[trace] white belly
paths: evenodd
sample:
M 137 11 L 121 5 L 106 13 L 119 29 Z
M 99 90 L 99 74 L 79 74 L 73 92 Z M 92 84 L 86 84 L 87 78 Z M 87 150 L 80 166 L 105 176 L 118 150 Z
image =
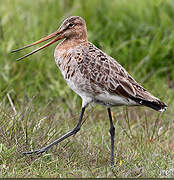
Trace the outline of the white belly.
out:
M 138 104 L 130 99 L 125 98 L 121 96 L 116 95 L 112 95 L 107 92 L 104 93 L 99 95 L 94 98 L 94 102 L 107 106 L 116 106 L 127 105 L 131 106 L 129 105 L 136 105 Z

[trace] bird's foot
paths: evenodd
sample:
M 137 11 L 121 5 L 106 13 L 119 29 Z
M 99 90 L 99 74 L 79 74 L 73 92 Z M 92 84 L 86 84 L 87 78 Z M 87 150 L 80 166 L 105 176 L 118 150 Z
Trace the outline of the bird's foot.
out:
M 47 149 L 43 148 L 42 149 L 31 151 L 26 152 L 22 152 L 23 155 L 27 155 L 36 154 L 38 155 L 43 153 L 47 151 Z

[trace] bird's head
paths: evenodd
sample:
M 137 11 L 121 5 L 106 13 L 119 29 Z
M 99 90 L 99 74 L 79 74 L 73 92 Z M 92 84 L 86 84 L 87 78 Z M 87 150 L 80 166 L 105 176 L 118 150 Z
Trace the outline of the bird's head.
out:
M 86 27 L 86 23 L 85 23 L 84 19 L 78 16 L 72 16 L 68 18 L 62 23 L 62 24 L 58 30 L 58 31 L 61 35 L 62 37 L 67 38 L 84 39 L 88 38 L 87 37 Z
M 30 53 L 27 54 L 17 59 L 17 61 L 18 61 L 33 54 L 50 45 L 54 43 L 59 40 L 64 39 L 70 39 L 86 41 L 87 39 L 87 35 L 86 24 L 84 19 L 78 16 L 72 16 L 68 18 L 67 18 L 58 29 L 58 30 L 51 34 L 46 37 L 43 38 L 37 41 L 26 46 L 12 51 L 12 53 L 15 52 L 19 51 L 23 49 L 27 48 L 40 43 L 44 41 L 46 41 L 54 37 L 56 38 L 52 40 L 46 44 L 35 50 Z

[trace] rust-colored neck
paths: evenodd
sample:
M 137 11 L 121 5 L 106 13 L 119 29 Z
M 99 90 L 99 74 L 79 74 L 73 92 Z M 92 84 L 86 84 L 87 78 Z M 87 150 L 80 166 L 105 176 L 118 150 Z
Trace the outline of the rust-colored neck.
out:
M 63 51 L 63 49 L 68 50 L 66 49 L 72 48 L 81 44 L 83 45 L 88 43 L 88 42 L 87 38 L 80 39 L 74 37 L 70 38 L 64 39 L 61 43 L 60 42 L 56 48 L 57 50 L 60 49 L 58 50 L 62 49 Z

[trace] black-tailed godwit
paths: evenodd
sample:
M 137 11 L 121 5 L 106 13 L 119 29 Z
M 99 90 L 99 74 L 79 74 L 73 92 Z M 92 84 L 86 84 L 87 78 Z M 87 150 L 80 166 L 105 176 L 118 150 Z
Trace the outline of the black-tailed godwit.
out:
M 72 16 L 65 20 L 57 31 L 46 37 L 42 38 L 42 39 L 24 47 L 13 51 L 12 52 L 18 51 L 37 44 L 55 37 L 56 38 L 39 48 L 24 56 L 16 60 L 20 60 L 30 55 L 35 53 L 59 40 L 64 39 L 61 43 L 58 44 L 54 52 L 55 61 L 68 85 L 70 86 L 72 90 L 78 94 L 82 99 L 82 107 L 79 119 L 77 124 L 75 128 L 60 138 L 56 140 L 52 143 L 38 150 L 24 152 L 24 154 L 30 154 L 35 153 L 39 154 L 44 152 L 51 148 L 53 145 L 58 143 L 70 136 L 77 133 L 80 129 L 85 109 L 88 105 L 93 102 L 102 105 L 106 107 L 108 112 L 110 123 L 111 147 L 111 166 L 115 165 L 114 164 L 114 144 L 115 128 L 112 120 L 111 109 L 112 106 L 120 106 L 124 105 L 129 106 L 146 106 L 158 111 L 162 112 L 167 109 L 167 105 L 155 97 L 133 79 L 125 69 L 114 59 L 106 54 L 88 41 L 87 36 L 87 32 L 85 20 L 78 16 Z

